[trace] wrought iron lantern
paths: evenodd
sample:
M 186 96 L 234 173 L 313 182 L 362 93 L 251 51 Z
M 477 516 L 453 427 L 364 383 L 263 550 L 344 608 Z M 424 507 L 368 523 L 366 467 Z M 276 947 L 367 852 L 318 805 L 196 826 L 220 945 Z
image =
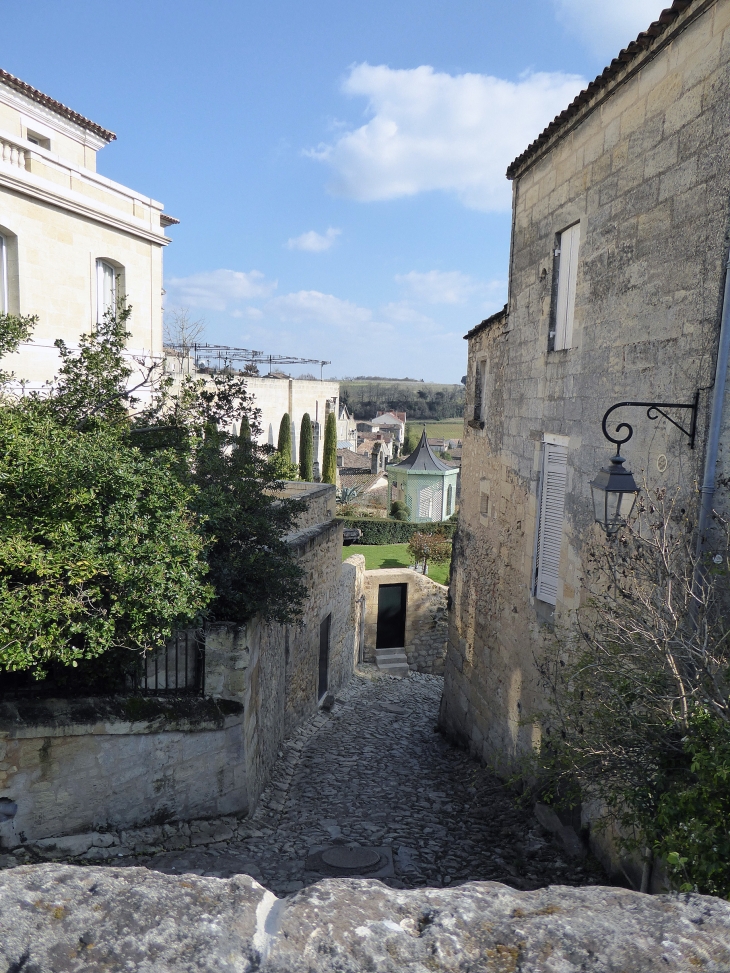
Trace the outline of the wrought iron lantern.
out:
M 590 485 L 596 522 L 601 526 L 608 536 L 615 534 L 627 521 L 633 511 L 639 491 L 631 471 L 623 467 L 625 460 L 618 453 L 611 459 L 609 467 L 602 468 Z
M 614 436 L 608 432 L 607 421 L 612 412 L 622 407 L 641 407 L 647 409 L 647 417 L 654 421 L 661 415 L 690 439 L 690 448 L 694 449 L 699 399 L 698 390 L 692 403 L 656 403 L 629 401 L 617 403 L 608 409 L 603 417 L 602 428 L 605 438 L 616 445 L 616 455 L 611 458 L 609 467 L 603 468 L 590 483 L 595 519 L 609 537 L 613 535 L 627 522 L 633 511 L 639 492 L 632 473 L 623 466 L 625 460 L 620 454 L 620 447 L 633 437 L 633 427 L 625 422 L 617 424 Z M 684 427 L 663 410 L 667 408 L 689 410 L 691 415 L 689 429 Z

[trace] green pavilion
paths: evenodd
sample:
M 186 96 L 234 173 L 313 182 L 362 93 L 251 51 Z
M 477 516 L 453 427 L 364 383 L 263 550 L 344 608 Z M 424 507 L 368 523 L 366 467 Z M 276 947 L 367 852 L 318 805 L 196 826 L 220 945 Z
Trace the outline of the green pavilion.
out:
M 454 513 L 458 470 L 448 465 L 436 457 L 428 443 L 425 427 L 420 442 L 416 449 L 400 463 L 386 466 L 388 484 L 388 506 L 397 501 L 405 502 L 408 511 L 408 521 L 413 522 L 439 522 L 447 519 Z

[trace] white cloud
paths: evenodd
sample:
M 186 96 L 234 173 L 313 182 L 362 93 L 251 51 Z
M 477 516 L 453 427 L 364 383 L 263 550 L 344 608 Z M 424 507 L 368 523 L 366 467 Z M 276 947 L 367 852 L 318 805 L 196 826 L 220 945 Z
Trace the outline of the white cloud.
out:
M 615 55 L 642 31 L 658 18 L 664 7 L 669 6 L 668 0 L 612 0 L 608 3 L 597 0 L 553 0 L 559 19 L 571 33 L 577 36 L 596 53 L 607 58 Z
M 451 75 L 435 72 L 431 66 L 400 70 L 366 64 L 354 66 L 343 86 L 346 94 L 368 98 L 369 122 L 306 154 L 330 165 L 336 176 L 331 188 L 337 194 L 363 201 L 386 200 L 434 190 L 450 191 L 467 207 L 485 211 L 510 210 L 510 187 L 505 178 L 506 167 L 572 99 L 585 84 L 583 78 L 558 72 L 527 74 L 516 83 L 482 74 Z
M 372 312 L 349 301 L 338 298 L 332 295 L 316 291 L 300 291 L 277 297 L 267 303 L 266 311 L 275 315 L 285 322 L 324 324 L 349 331 L 370 323 L 372 319 Z
M 286 242 L 289 249 L 296 249 L 309 252 L 321 252 L 329 249 L 341 233 L 340 229 L 329 227 L 324 235 L 320 234 L 313 230 L 302 234 L 299 237 L 291 238 Z
M 412 271 L 404 275 L 396 275 L 396 281 L 407 286 L 413 295 L 415 299 L 431 304 L 456 304 L 463 303 L 476 292 L 482 289 L 482 285 L 467 275 L 457 271 L 447 272 L 433 270 L 426 273 L 420 273 Z
M 166 282 L 167 291 L 171 302 L 185 306 L 221 311 L 225 311 L 229 307 L 243 301 L 269 296 L 276 288 L 276 282 L 267 281 L 261 272 L 254 270 L 247 273 L 223 269 L 203 272 L 180 278 L 173 278 Z
M 417 310 L 407 301 L 401 301 L 399 302 L 391 302 L 385 305 L 382 309 L 382 313 L 388 320 L 401 324 L 415 324 L 427 326 L 435 326 L 435 321 Z

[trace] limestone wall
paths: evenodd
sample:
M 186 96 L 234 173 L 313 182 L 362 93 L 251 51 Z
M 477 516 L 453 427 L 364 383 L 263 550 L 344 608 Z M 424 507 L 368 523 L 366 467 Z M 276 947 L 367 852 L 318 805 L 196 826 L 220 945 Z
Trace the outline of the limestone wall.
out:
M 300 723 L 315 711 L 320 701 L 318 693 L 320 626 L 327 615 L 331 615 L 328 691 L 335 692 L 352 677 L 359 650 L 365 558 L 358 554 L 341 563 L 342 527 L 340 522 L 330 520 L 301 530 L 287 538 L 305 570 L 305 582 L 309 591 L 301 618 L 295 623 L 285 625 L 267 623 L 258 617 L 244 627 L 223 624 L 212 627 L 206 632 L 206 693 L 241 702 L 244 707 L 244 734 L 247 790 L 249 806 L 254 807 L 268 778 L 282 741 Z M 324 486 L 327 495 L 334 492 L 334 487 Z
M 352 676 L 361 641 L 363 608 L 364 558 L 357 554 L 342 564 L 342 523 L 331 518 L 296 531 L 286 539 L 303 569 L 308 592 L 299 621 L 286 625 L 268 622 L 258 616 L 245 626 L 223 623 L 206 628 L 205 699 L 139 699 L 14 702 L 0 703 L 0 799 L 18 805 L 16 817 L 0 825 L 0 843 L 11 846 L 25 839 L 32 840 L 232 814 L 242 815 L 254 808 L 274 764 L 282 740 L 319 706 L 320 624 L 329 615 L 331 620 L 326 692 L 337 692 Z M 325 516 L 334 501 L 334 486 L 313 484 L 311 513 Z
M 0 706 L 0 795 L 18 806 L 14 818 L 0 823 L 0 845 L 7 848 L 48 836 L 125 828 L 164 821 L 246 812 L 248 806 L 243 755 L 243 725 L 241 707 L 199 699 L 163 702 L 152 700 L 117 701 L 88 699 L 80 701 L 3 702 Z
M 568 621 L 581 600 L 583 544 L 594 531 L 589 482 L 613 452 L 600 429 L 605 409 L 622 400 L 689 402 L 701 388 L 697 449 L 666 420 L 650 421 L 641 409 L 615 415 L 634 424 L 634 437 L 621 452 L 640 483 L 689 495 L 701 470 L 719 328 L 730 192 L 730 1 L 693 5 L 657 43 L 582 111 L 582 117 L 515 179 L 509 313 L 476 331 L 469 343 L 466 418 L 473 417 L 477 364 L 484 374 L 482 427 L 466 424 L 463 442 L 461 507 L 452 563 L 452 610 L 441 724 L 486 760 L 508 760 L 533 744 L 536 733 L 528 719 L 543 703 L 534 661 L 557 626 Z M 556 607 L 533 597 L 536 520 L 542 441 L 546 433 L 565 437 L 568 459 L 567 491 Z M 581 228 L 572 348 L 548 352 L 556 235 L 578 221 Z M 729 440 L 725 432 L 720 470 L 724 472 Z
M 448 632 L 447 588 L 410 569 L 379 569 L 366 571 L 364 577 L 365 611 L 364 659 L 368 662 L 375 662 L 378 608 L 378 592 L 381 584 L 407 584 L 407 599 L 405 637 L 405 652 L 410 668 L 415 671 L 437 675 L 443 675 Z

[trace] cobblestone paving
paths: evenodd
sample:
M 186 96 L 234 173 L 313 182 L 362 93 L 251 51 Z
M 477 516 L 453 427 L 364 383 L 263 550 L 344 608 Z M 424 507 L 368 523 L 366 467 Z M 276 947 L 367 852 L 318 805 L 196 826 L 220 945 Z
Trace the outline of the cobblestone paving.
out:
M 365 666 L 339 695 L 330 713 L 318 713 L 283 746 L 271 780 L 252 819 L 229 818 L 171 828 L 166 840 L 144 844 L 144 831 L 136 832 L 135 855 L 116 856 L 104 863 L 119 865 L 141 865 L 169 873 L 191 872 L 225 877 L 245 871 L 278 895 L 288 894 L 319 878 L 305 867 L 312 850 L 333 845 L 387 848 L 392 855 L 394 870 L 381 880 L 395 888 L 454 886 L 469 880 L 496 880 L 523 890 L 553 884 L 607 884 L 599 865 L 591 859 L 570 859 L 528 810 L 518 806 L 494 776 L 444 739 L 435 729 L 443 679 L 415 673 L 400 681 Z

